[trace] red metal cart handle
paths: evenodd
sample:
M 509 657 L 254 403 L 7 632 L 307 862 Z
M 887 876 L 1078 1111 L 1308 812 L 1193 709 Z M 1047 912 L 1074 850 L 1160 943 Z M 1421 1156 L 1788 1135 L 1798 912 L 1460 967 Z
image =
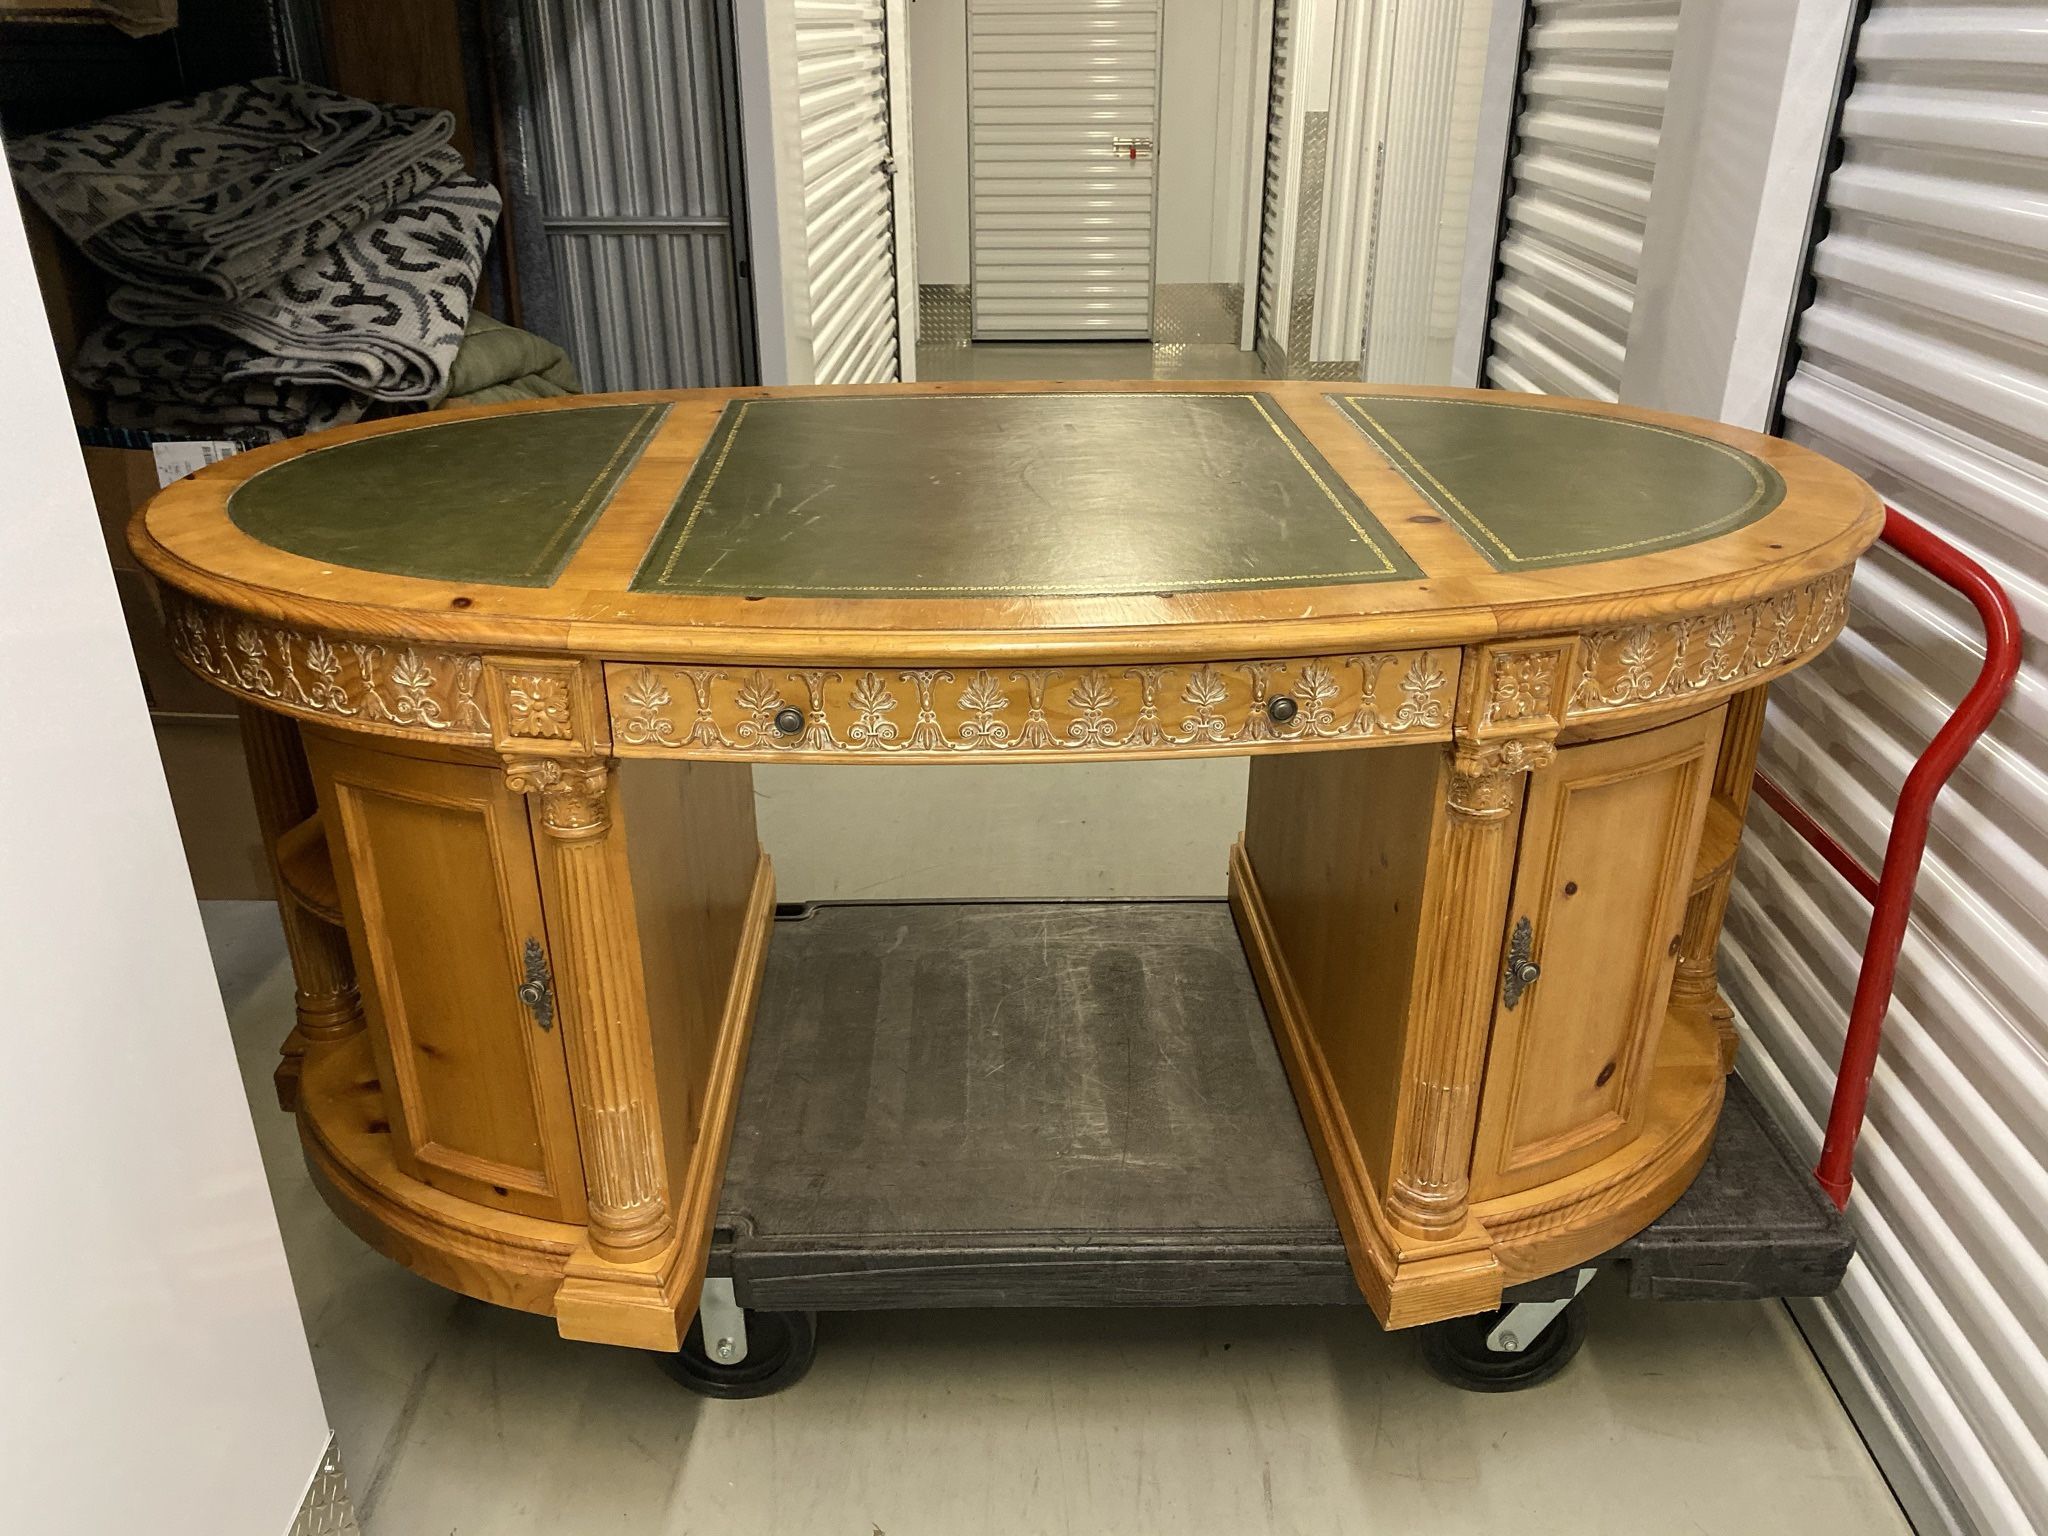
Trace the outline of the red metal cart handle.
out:
M 1975 561 L 1923 526 L 1888 506 L 1881 542 L 1970 599 L 1984 623 L 1987 644 L 1978 677 L 1911 769 L 1899 795 L 1880 873 L 1875 876 L 1778 785 L 1760 772 L 1755 779 L 1756 793 L 1795 829 L 1873 908 L 1816 1177 L 1837 1208 L 1845 1208 L 1851 1191 L 1853 1155 L 1864 1119 L 1883 1023 L 1892 999 L 1896 971 L 1936 797 L 1965 755 L 1997 714 L 2010 690 L 2022 660 L 2022 632 L 2017 611 L 2001 585 Z

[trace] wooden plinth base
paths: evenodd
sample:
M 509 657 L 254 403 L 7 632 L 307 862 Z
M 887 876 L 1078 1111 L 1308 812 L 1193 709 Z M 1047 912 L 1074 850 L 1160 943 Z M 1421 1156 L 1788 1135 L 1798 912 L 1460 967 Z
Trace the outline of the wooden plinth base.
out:
M 1605 1250 L 1652 1222 L 1681 1196 L 1708 1154 L 1724 1090 L 1719 1037 L 1705 1008 L 1673 1008 L 1661 1032 L 1642 1133 L 1614 1154 L 1563 1179 L 1472 1205 L 1461 1229 L 1424 1241 L 1399 1231 L 1384 1214 L 1380 1193 L 1357 1145 L 1330 1070 L 1279 946 L 1256 876 L 1239 845 L 1231 859 L 1230 900 L 1244 946 L 1352 1260 L 1359 1287 L 1381 1322 L 1391 1328 L 1407 1327 L 1497 1307 L 1504 1287 L 1570 1267 Z
M 556 1317 L 563 1337 L 649 1349 L 678 1350 L 695 1311 L 773 918 L 773 874 L 764 856 L 756 870 L 731 986 L 723 1009 L 698 1138 L 689 1158 L 687 1182 L 677 1197 L 676 1237 L 658 1253 L 637 1262 L 616 1265 L 592 1253 L 583 1227 L 521 1216 L 442 1192 L 401 1172 L 394 1161 L 381 1088 L 366 1035 L 307 1052 L 299 1079 L 296 1106 L 303 1148 L 316 1185 L 342 1222 L 378 1251 L 428 1280 L 481 1300 Z

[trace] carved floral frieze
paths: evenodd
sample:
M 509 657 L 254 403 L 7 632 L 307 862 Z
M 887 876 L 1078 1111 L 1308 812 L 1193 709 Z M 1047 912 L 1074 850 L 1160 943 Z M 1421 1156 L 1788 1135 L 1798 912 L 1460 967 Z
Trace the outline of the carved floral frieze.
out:
M 478 656 L 401 643 L 349 641 L 229 613 L 164 589 L 168 638 L 175 653 L 198 673 L 231 692 L 284 712 L 328 718 L 364 729 L 463 741 L 491 739 L 491 723 L 479 689 L 484 664 Z
M 1591 632 L 1583 635 L 1568 714 L 1579 717 L 1683 700 L 1742 686 L 1785 670 L 1823 649 L 1843 627 L 1851 572 L 1844 569 L 1764 599 L 1702 615 Z
M 1272 660 L 1059 668 L 724 668 L 616 664 L 606 667 L 616 749 L 645 755 L 899 757 L 1141 755 L 1396 736 L 1443 740 L 1450 735 L 1458 659 L 1455 649 Z

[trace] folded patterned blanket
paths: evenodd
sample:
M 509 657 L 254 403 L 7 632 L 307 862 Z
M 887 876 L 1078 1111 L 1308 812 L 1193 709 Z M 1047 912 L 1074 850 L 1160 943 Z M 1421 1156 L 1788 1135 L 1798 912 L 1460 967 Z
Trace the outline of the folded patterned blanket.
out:
M 266 371 L 268 358 L 242 343 L 200 329 L 166 330 L 117 324 L 100 327 L 82 343 L 72 368 L 74 378 L 104 396 L 107 422 L 114 427 L 205 437 L 228 429 L 272 438 L 322 430 L 360 420 L 370 403 L 363 395 L 331 385 L 301 385 L 280 380 Z
M 83 345 L 73 371 L 89 387 L 118 367 L 136 367 L 134 353 L 122 351 L 136 327 L 171 328 L 205 326 L 248 349 L 223 376 L 229 379 L 259 376 L 299 384 L 333 384 L 384 402 L 428 402 L 442 395 L 463 337 L 486 248 L 502 204 L 494 187 L 470 177 L 457 177 L 343 237 L 264 291 L 233 304 L 129 286 L 114 291 L 107 304 L 114 323 Z
M 454 119 L 446 112 L 370 103 L 300 81 L 272 78 L 241 84 L 11 142 L 7 154 L 24 189 L 97 264 L 132 285 L 232 301 L 256 294 L 346 235 L 462 171 L 461 157 L 449 145 Z

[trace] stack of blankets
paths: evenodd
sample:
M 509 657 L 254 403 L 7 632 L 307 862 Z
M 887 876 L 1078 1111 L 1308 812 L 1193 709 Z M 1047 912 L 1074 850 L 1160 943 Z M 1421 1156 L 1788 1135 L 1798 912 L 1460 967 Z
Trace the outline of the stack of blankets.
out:
M 283 436 L 356 421 L 376 402 L 427 406 L 446 394 L 501 201 L 494 188 L 465 174 L 449 113 L 371 103 L 299 81 L 266 78 L 12 142 L 7 151 L 19 184 L 92 261 L 119 282 L 108 298 L 108 320 L 82 342 L 72 370 L 81 385 L 105 394 L 110 425 L 162 432 Z

